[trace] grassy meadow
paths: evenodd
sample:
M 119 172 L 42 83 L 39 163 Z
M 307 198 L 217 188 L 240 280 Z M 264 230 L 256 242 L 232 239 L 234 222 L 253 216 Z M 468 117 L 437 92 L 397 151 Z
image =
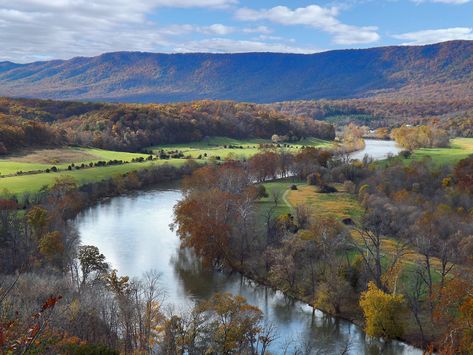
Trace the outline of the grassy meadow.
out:
M 0 192 L 5 190 L 13 194 L 21 194 L 27 192 L 36 192 L 45 186 L 53 184 L 56 178 L 62 175 L 68 175 L 73 177 L 80 183 L 84 183 L 103 180 L 118 174 L 122 174 L 155 165 L 163 164 L 180 165 L 184 164 L 187 159 L 171 159 L 148 161 L 140 163 L 131 163 L 132 159 L 141 158 L 147 158 L 148 154 L 121 152 L 98 149 L 74 147 L 64 147 L 52 149 L 29 149 L 0 158 Z M 271 140 L 257 139 L 238 140 L 222 137 L 214 137 L 204 141 L 184 144 L 165 145 L 149 148 L 156 154 L 163 150 L 167 152 L 174 151 L 181 151 L 185 158 L 197 159 L 200 155 L 203 162 L 218 156 L 222 159 L 233 158 L 247 158 L 259 152 L 261 144 L 270 144 Z M 284 148 L 295 154 L 303 146 L 323 147 L 331 144 L 330 142 L 312 138 L 308 138 Z M 93 163 L 110 160 L 121 160 L 129 164 L 67 170 L 68 166 L 73 163 L 77 165 Z M 45 173 L 45 169 L 51 169 L 54 165 L 60 171 Z M 16 175 L 20 171 L 24 174 Z
M 314 216 L 332 216 L 340 220 L 347 218 L 358 220 L 362 214 L 362 210 L 355 196 L 345 191 L 343 184 L 332 184 L 339 191 L 335 193 L 320 193 L 317 191 L 317 187 L 304 184 L 301 184 L 298 188 L 298 190 L 288 190 L 287 195 L 287 200 L 291 206 L 303 205 L 307 205 L 311 207 L 311 211 Z
M 78 164 L 86 164 L 102 161 L 117 160 L 130 161 L 135 158 L 147 158 L 146 154 L 119 152 L 99 149 L 72 147 L 62 147 L 64 148 L 44 149 L 27 149 L 17 153 L 9 155 L 0 159 L 0 176 L 10 175 L 15 174 L 19 171 L 28 172 L 48 169 L 54 166 L 60 169 L 66 169 L 71 163 Z
M 61 176 L 71 176 L 80 184 L 104 180 L 113 176 L 153 166 L 167 164 L 171 164 L 175 166 L 185 164 L 186 161 L 182 159 L 175 159 L 171 160 L 147 161 L 141 163 L 132 163 L 120 165 L 115 165 L 102 167 L 98 167 L 68 171 L 62 171 L 55 173 L 52 172 L 48 173 L 30 174 L 0 178 L 0 195 L 5 190 L 13 194 L 20 194 L 28 192 L 36 192 L 47 186 L 54 184 L 55 179 Z
M 230 157 L 239 159 L 251 157 L 260 151 L 260 145 L 268 144 L 272 144 L 271 140 L 267 139 L 246 139 L 240 140 L 223 137 L 213 137 L 197 142 L 178 144 L 172 144 L 155 146 L 150 148 L 154 153 L 158 153 L 162 150 L 167 153 L 175 151 L 182 152 L 185 157 L 190 157 L 195 159 L 199 157 L 205 158 L 219 157 L 222 159 L 226 159 Z M 302 146 L 321 147 L 328 147 L 333 143 L 314 138 L 308 138 L 294 143 L 287 143 L 288 147 L 283 147 L 285 143 L 281 143 L 281 149 L 285 149 L 291 153 L 295 153 L 300 150 Z
M 422 159 L 426 157 L 431 157 L 435 163 L 442 164 L 454 164 L 472 154 L 473 154 L 473 138 L 456 138 L 451 141 L 451 146 L 447 148 L 425 148 L 419 149 L 414 151 L 411 159 Z
M 141 163 L 133 163 L 68 171 L 67 167 L 71 164 L 88 164 L 100 161 L 121 160 L 128 162 L 137 158 L 146 158 L 148 154 L 121 152 L 90 148 L 69 147 L 51 149 L 29 149 L 0 158 L 0 191 L 7 190 L 11 193 L 16 194 L 27 192 L 35 192 L 46 186 L 50 186 L 59 175 L 68 175 L 76 178 L 79 183 L 83 183 L 102 180 L 112 176 L 148 167 L 154 164 L 162 164 L 166 163 L 174 165 L 184 164 L 185 159 L 175 159 L 148 161 Z M 270 197 L 261 200 L 262 212 L 272 207 L 272 200 L 271 191 L 273 190 L 284 196 L 273 212 L 280 214 L 290 212 L 290 205 L 294 206 L 302 202 L 309 202 L 319 214 L 334 213 L 339 217 L 356 217 L 359 213 L 351 197 L 343 191 L 342 186 L 337 186 L 339 193 L 333 194 L 316 194 L 313 187 L 298 183 L 301 188 L 297 191 L 289 191 L 288 187 L 293 183 L 289 180 L 266 183 L 265 185 Z M 162 145 L 149 148 L 155 153 L 177 151 L 182 152 L 185 158 L 190 157 L 194 159 L 201 157 L 203 161 L 217 157 L 222 159 L 235 158 L 248 158 L 260 151 L 260 145 L 271 144 L 271 140 L 257 139 L 238 140 L 222 137 L 214 137 L 202 141 L 183 144 Z M 473 153 L 473 138 L 455 138 L 450 148 L 420 149 L 414 152 L 411 159 L 405 162 L 429 156 L 440 164 L 450 164 L 458 161 Z M 293 153 L 298 152 L 302 146 L 321 147 L 328 147 L 333 143 L 313 138 L 307 138 L 296 143 L 291 143 L 281 148 Z M 27 172 L 37 172 L 49 169 L 54 166 L 61 171 L 54 173 L 41 173 L 15 175 L 18 171 Z

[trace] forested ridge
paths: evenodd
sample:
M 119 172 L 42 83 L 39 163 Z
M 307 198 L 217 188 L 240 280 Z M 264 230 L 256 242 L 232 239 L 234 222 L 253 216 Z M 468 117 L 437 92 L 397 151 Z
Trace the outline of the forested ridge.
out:
M 11 150 L 29 146 L 64 144 L 72 144 L 119 150 L 136 150 L 158 144 L 198 141 L 207 136 L 225 136 L 233 138 L 271 138 L 272 134 L 286 135 L 291 138 L 314 137 L 330 140 L 334 138 L 334 127 L 330 124 L 317 121 L 307 117 L 292 116 L 254 104 L 238 103 L 227 101 L 199 101 L 190 103 L 145 105 L 119 104 L 103 104 L 38 100 L 11 99 L 3 98 L 0 102 L 0 151 L 4 154 Z
M 473 94 L 471 83 L 473 48 L 473 41 L 453 41 L 425 46 L 403 46 L 331 51 L 307 55 L 299 54 L 265 53 L 217 54 L 205 53 L 171 54 L 128 52 L 108 53 L 89 58 L 79 57 L 68 60 L 55 60 L 26 64 L 0 63 L 0 95 L 10 96 L 78 100 L 97 100 L 127 102 L 173 102 L 205 99 L 246 101 L 264 103 L 292 100 L 357 98 L 373 96 L 403 98 L 444 99 L 471 98 Z

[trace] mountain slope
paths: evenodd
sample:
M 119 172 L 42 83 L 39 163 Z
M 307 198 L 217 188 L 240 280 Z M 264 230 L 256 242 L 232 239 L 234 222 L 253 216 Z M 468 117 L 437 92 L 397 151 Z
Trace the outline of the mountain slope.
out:
M 387 47 L 357 50 L 333 51 L 309 55 L 266 53 L 222 54 L 160 54 L 129 52 L 110 53 L 90 58 L 79 57 L 64 61 L 59 60 L 19 65 L 7 62 L 0 63 L 0 95 L 20 97 L 138 102 L 158 102 L 185 101 L 201 99 L 230 99 L 239 101 L 270 102 L 301 99 L 340 98 L 352 98 L 384 95 L 402 97 L 420 96 L 425 97 L 473 97 L 473 41 L 454 41 L 434 45 L 410 47 Z

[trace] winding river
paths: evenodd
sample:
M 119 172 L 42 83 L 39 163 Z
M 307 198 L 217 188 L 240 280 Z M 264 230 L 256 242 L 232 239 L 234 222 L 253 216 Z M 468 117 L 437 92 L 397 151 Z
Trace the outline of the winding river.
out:
M 166 292 L 168 307 L 173 307 L 177 311 L 190 308 L 195 301 L 206 299 L 216 292 L 229 292 L 247 297 L 248 302 L 260 308 L 265 313 L 265 321 L 272 323 L 276 327 L 278 336 L 270 350 L 277 354 L 283 353 L 284 349 L 294 349 L 297 345 L 310 343 L 314 352 L 328 354 L 339 354 L 348 346 L 349 354 L 422 354 L 420 350 L 399 342 L 382 343 L 376 340 L 367 340 L 361 328 L 349 322 L 317 312 L 312 316 L 312 308 L 303 303 L 287 299 L 280 293 L 255 284 L 249 280 L 236 275 L 224 275 L 220 273 L 203 270 L 199 262 L 189 253 L 179 249 L 179 239 L 169 226 L 173 218 L 173 207 L 182 195 L 177 185 L 171 185 L 148 191 L 110 199 L 84 211 L 74 220 L 82 239 L 82 244 L 97 246 L 114 268 L 118 269 L 120 274 L 138 277 L 148 270 L 154 269 L 162 273 L 161 282 Z M 387 149 L 386 141 L 373 141 L 367 141 L 365 151 L 356 153 L 373 155 L 377 159 L 384 158 L 389 152 L 396 153 L 398 149 L 392 142 L 388 142 L 392 150 Z M 382 149 L 382 154 L 376 149 Z

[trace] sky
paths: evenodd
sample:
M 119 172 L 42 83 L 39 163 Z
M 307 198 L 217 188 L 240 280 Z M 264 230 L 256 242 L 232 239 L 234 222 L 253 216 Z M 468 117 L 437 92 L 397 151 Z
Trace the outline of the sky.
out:
M 336 49 L 376 47 L 390 45 L 420 45 L 458 39 L 473 40 L 473 0 L 256 0 L 0 0 L 0 61 L 11 61 L 20 63 L 56 59 L 67 59 L 78 56 L 93 56 L 113 51 L 177 52 L 205 52 L 224 53 L 247 52 L 275 52 L 312 53 Z

